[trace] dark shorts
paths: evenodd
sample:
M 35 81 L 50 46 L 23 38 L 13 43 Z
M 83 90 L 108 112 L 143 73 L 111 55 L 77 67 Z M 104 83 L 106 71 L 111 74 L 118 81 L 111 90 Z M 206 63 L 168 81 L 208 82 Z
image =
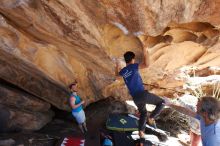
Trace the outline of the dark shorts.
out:
M 148 90 L 144 90 L 144 91 L 138 93 L 133 96 L 134 103 L 138 106 L 138 105 L 143 104 L 150 104 L 157 105 L 163 103 L 164 101 L 163 99 L 156 95 L 147 91 Z
M 160 113 L 164 106 L 164 100 L 158 96 L 154 94 L 150 93 L 146 90 L 145 91 L 138 93 L 133 97 L 134 103 L 135 103 L 137 107 L 139 112 L 140 112 L 139 129 L 139 130 L 144 131 L 146 122 L 147 112 L 146 108 L 146 104 L 152 104 L 156 106 L 156 107 L 149 117 L 150 118 L 154 118 Z

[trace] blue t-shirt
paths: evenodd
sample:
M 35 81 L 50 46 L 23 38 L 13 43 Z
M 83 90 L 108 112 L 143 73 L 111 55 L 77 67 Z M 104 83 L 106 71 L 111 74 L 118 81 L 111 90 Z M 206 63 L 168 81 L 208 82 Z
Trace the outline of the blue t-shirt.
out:
M 136 93 L 144 91 L 144 88 L 142 79 L 138 71 L 138 66 L 140 65 L 136 63 L 134 64 L 130 64 L 122 69 L 119 73 L 119 75 L 123 76 L 123 78 L 125 82 L 125 84 L 126 84 L 131 95 L 134 96 Z
M 78 95 L 74 95 L 73 92 L 70 97 L 71 98 L 75 98 L 76 100 L 75 101 L 75 105 L 80 103 L 81 101 L 80 97 Z M 80 112 L 82 109 L 82 105 L 80 105 L 80 106 L 74 109 L 72 109 L 72 112 Z M 71 102 L 71 101 L 70 100 L 70 102 Z
M 204 121 L 202 117 L 198 115 L 196 115 L 196 120 L 197 118 L 200 122 L 201 132 L 202 142 L 203 146 L 220 146 L 220 120 L 219 120 L 215 123 L 206 126 Z

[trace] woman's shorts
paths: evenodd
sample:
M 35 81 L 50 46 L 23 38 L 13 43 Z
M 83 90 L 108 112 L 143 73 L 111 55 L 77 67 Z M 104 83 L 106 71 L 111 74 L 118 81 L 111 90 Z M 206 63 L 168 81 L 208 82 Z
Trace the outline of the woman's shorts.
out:
M 86 119 L 85 120 L 85 115 L 84 110 L 82 110 L 78 112 L 72 112 L 72 114 L 75 118 L 78 124 L 80 124 L 84 123 Z

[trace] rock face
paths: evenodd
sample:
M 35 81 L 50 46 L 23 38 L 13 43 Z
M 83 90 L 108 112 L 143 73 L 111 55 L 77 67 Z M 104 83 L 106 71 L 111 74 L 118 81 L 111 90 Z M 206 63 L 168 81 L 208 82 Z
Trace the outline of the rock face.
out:
M 114 58 L 121 57 L 125 51 L 130 50 L 134 51 L 137 55 L 137 59 L 140 61 L 143 47 L 149 47 L 150 57 L 150 67 L 142 72 L 143 79 L 148 89 L 157 94 L 171 96 L 175 92 L 184 93 L 183 87 L 184 79 L 177 80 L 179 74 L 181 74 L 180 68 L 187 65 L 192 65 L 199 68 L 198 74 L 203 74 L 211 73 L 206 69 L 212 66 L 220 66 L 219 39 L 219 32 L 220 16 L 219 9 L 220 3 L 216 0 L 208 0 L 204 1 L 198 0 L 191 1 L 179 0 L 175 1 L 163 0 L 142 0 L 138 1 L 126 0 L 96 0 L 90 1 L 86 0 L 76 1 L 52 0 L 0 0 L 0 7 L 0 103 L 2 111 L 6 117 L 5 124 L 12 120 L 12 125 L 20 125 L 20 129 L 31 129 L 35 130 L 40 128 L 51 119 L 52 115 L 50 109 L 51 105 L 63 110 L 69 110 L 68 101 L 69 92 L 67 87 L 69 83 L 76 79 L 78 80 L 80 87 L 79 95 L 85 100 L 87 105 L 107 97 L 112 96 L 121 99 L 125 99 L 130 98 L 126 88 L 121 80 L 115 82 L 114 71 Z M 24 118 L 26 121 L 36 118 L 36 123 L 28 124 L 24 124 Z M 5 87 L 5 83 L 15 88 Z
M 1 121 L 0 124 L 0 132 L 7 132 L 17 130 L 15 131 L 22 130 L 38 130 L 52 119 L 53 113 L 50 109 L 50 104 L 39 99 L 34 96 L 29 94 L 26 92 L 22 90 L 17 89 L 12 85 L 7 85 L 4 81 L 0 81 L 4 83 L 0 85 L 0 116 Z

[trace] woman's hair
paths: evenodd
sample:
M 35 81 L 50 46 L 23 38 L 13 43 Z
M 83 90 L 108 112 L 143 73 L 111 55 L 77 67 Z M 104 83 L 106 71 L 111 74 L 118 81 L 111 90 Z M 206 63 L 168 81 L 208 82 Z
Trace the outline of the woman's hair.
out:
M 73 85 L 76 85 L 78 83 L 76 79 L 74 82 L 73 82 L 69 85 L 69 89 L 71 89 Z
M 199 112 L 206 112 L 208 114 L 208 118 L 211 120 L 216 120 L 220 118 L 220 101 L 217 99 L 213 97 L 202 97 L 200 103 L 201 101 L 201 107 Z

